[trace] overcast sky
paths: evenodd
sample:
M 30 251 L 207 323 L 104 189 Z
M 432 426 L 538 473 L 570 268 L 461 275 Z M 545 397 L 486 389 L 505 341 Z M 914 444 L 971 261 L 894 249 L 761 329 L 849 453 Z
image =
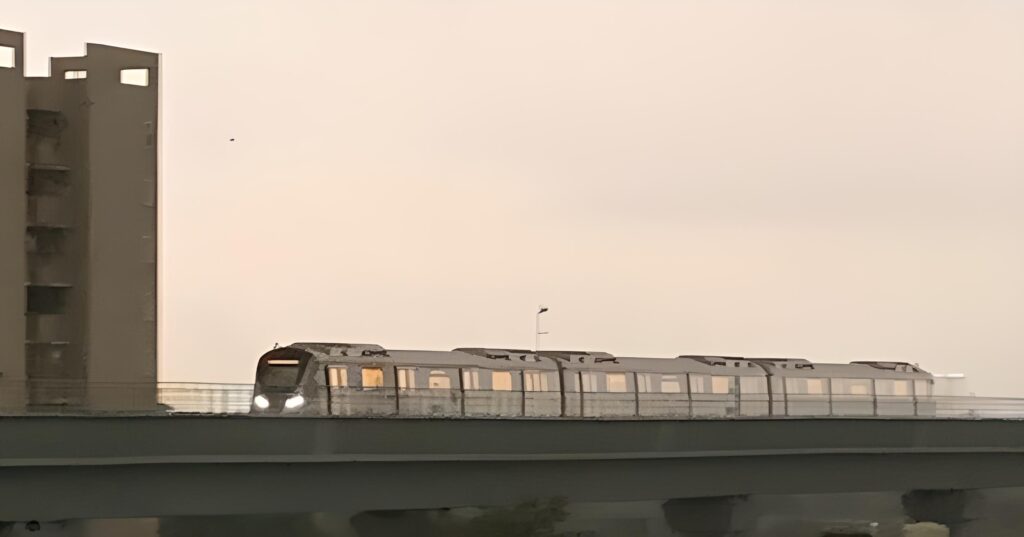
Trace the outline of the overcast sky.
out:
M 1024 62 L 1024 2 L 972 0 L 726 1 L 557 0 L 317 1 L 0 0 L 0 27 L 27 32 L 29 73 L 44 74 L 48 55 L 81 55 L 85 41 L 162 52 L 162 379 L 250 382 L 258 355 L 276 343 L 315 340 L 376 343 L 392 348 L 531 347 L 535 306 L 546 304 L 544 346 L 650 356 L 704 353 L 755 356 L 801 356 L 823 361 L 886 359 L 916 362 L 934 372 L 965 372 L 979 393 L 1024 395 Z

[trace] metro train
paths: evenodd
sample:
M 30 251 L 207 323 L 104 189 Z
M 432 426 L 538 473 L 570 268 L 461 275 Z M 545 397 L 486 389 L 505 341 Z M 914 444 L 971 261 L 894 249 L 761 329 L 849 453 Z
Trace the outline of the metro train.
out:
M 251 414 L 265 415 L 457 417 L 694 418 L 805 416 L 927 416 L 936 413 L 932 398 L 933 376 L 915 365 L 903 362 L 859 361 L 846 364 L 826 364 L 791 358 L 754 358 L 685 355 L 672 358 L 619 357 L 600 352 L 459 348 L 449 351 L 392 350 L 371 344 L 325 343 L 296 343 L 267 352 L 258 360 Z

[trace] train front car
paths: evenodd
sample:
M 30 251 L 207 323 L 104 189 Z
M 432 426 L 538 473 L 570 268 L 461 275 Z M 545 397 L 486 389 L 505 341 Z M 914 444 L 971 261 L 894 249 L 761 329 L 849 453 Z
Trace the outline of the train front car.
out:
M 258 360 L 253 396 L 250 413 L 265 415 L 292 415 L 321 413 L 317 404 L 319 399 L 315 391 L 315 385 L 310 389 L 307 378 L 311 369 L 310 365 L 314 360 L 313 354 L 304 349 L 292 346 L 273 349 L 265 354 Z

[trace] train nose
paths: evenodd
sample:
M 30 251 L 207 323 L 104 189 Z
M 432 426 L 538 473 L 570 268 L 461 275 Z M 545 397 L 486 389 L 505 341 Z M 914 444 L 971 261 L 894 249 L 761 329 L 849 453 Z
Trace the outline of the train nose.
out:
M 253 396 L 251 403 L 252 411 L 260 413 L 290 413 L 299 412 L 308 405 L 309 401 L 302 393 L 292 392 L 284 392 L 264 391 Z

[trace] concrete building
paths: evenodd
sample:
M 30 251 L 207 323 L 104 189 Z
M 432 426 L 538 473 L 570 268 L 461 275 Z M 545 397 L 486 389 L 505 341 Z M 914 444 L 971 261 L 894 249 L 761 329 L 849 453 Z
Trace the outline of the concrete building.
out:
M 40 404 L 74 404 L 87 395 L 92 402 L 114 393 L 85 393 L 82 382 L 154 384 L 157 376 L 156 350 L 157 210 L 159 55 L 101 45 L 87 44 L 85 57 L 51 58 L 49 77 L 25 77 L 23 34 L 0 30 L 0 380 L 5 386 L 28 385 L 29 401 Z M 149 386 L 140 396 L 145 400 L 155 388 Z

